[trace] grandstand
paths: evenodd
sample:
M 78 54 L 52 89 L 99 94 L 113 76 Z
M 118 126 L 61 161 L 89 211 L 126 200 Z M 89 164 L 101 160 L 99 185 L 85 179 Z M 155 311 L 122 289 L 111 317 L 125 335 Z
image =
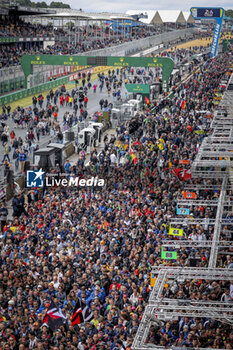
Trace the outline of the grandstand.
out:
M 2 17 L 0 25 L 0 94 L 2 94 L 24 88 L 25 83 L 20 65 L 20 60 L 23 54 L 81 54 L 86 53 L 102 55 L 110 51 L 100 51 L 104 49 L 129 43 L 133 40 L 137 40 L 138 48 L 144 48 L 151 47 L 151 41 L 139 41 L 150 37 L 154 38 L 166 30 L 171 30 L 168 23 L 167 28 L 159 28 L 154 25 L 147 25 L 138 18 L 132 17 L 126 14 L 94 13 L 85 13 L 82 11 L 67 9 L 44 9 L 36 10 L 36 17 L 35 14 L 35 9 L 25 8 L 18 6 L 7 6 L 8 14 Z M 40 66 L 40 71 L 36 70 L 34 76 L 31 81 L 30 86 L 35 86 L 51 79 L 57 78 L 77 70 L 75 67 L 57 68 L 57 71 L 51 70 L 47 67 L 43 67 L 43 74 Z M 129 54 L 133 53 L 132 49 L 127 49 L 127 45 L 125 45 L 126 49 L 118 51 Z M 67 26 L 66 23 L 73 23 L 73 26 Z M 183 37 L 182 33 L 176 36 Z M 136 45 L 134 51 L 138 51 Z

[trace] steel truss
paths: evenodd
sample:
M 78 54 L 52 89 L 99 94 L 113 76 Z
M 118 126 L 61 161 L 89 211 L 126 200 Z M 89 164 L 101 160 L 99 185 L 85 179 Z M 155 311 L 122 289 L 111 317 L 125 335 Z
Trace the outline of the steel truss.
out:
M 180 200 L 177 200 L 177 205 L 182 206 L 218 206 L 218 199 L 216 200 L 195 200 L 184 199 Z M 232 203 L 233 205 L 233 200 Z
M 152 344 L 147 344 L 146 342 L 149 331 L 151 326 L 154 325 L 160 327 L 164 324 L 162 321 L 176 320 L 178 321 L 179 317 L 189 317 L 214 319 L 221 322 L 229 324 L 233 324 L 232 306 L 223 310 L 223 313 L 219 313 L 219 308 L 212 308 L 211 311 L 209 307 L 203 308 L 203 306 L 199 307 L 195 306 L 189 306 L 169 305 L 161 304 L 159 300 L 158 302 L 153 305 L 150 305 L 146 307 L 142 320 L 140 324 L 135 338 L 132 346 L 132 350 L 151 349 L 164 349 L 163 347 Z M 176 349 L 178 348 L 173 346 L 169 349 Z
M 233 279 L 233 270 L 230 270 L 221 268 L 215 269 L 217 268 L 192 267 L 194 268 L 186 267 L 164 267 L 164 265 L 163 265 L 159 267 L 153 266 L 151 270 L 152 274 L 156 275 L 160 270 L 162 275 L 166 274 L 167 278 L 171 278 L 174 276 L 177 278 L 183 276 L 188 279 L 192 279 L 223 280 L 228 280 Z
M 172 268 L 168 268 L 162 267 L 159 271 L 155 284 L 150 296 L 149 303 L 153 303 L 156 300 L 160 300 L 164 286 L 167 280 L 171 280 L 176 281 L 180 280 L 184 281 L 190 279 L 196 279 L 203 280 L 201 279 L 214 280 L 212 281 L 219 280 L 228 280 L 233 278 L 233 270 L 222 269 L 190 268 L 182 268 L 176 267 Z M 209 302 L 210 305 L 217 304 L 214 302 Z M 152 268 L 152 274 L 154 274 L 154 268 Z M 186 300 L 185 300 L 185 302 L 191 302 Z M 191 301 L 196 303 L 198 301 Z
M 213 246 L 212 244 L 210 255 L 208 268 L 215 268 L 216 266 L 218 250 L 218 244 L 215 242 L 219 241 L 220 237 L 221 229 L 221 224 L 223 212 L 223 205 L 226 194 L 226 190 L 227 182 L 228 180 L 226 175 L 223 180 L 220 196 L 218 201 L 219 205 L 217 209 L 215 227 L 214 226 L 213 242 Z
M 211 171 L 199 170 L 195 169 L 193 170 L 192 171 L 192 178 L 205 179 L 214 179 L 219 178 L 217 179 L 222 179 L 226 171 Z M 193 166 L 192 167 L 193 169 Z
M 184 190 L 192 191 L 199 190 L 197 191 L 203 190 L 208 191 L 212 191 L 221 189 L 221 184 L 219 185 L 207 185 L 201 184 L 203 185 L 194 184 L 196 185 L 186 185 L 184 188 Z
M 225 241 L 219 241 L 215 242 L 211 240 L 212 241 L 202 241 L 182 240 L 176 240 L 172 241 L 168 240 L 170 241 L 162 241 L 162 245 L 163 247 L 180 248 L 184 247 L 191 248 L 211 248 L 212 246 L 212 244 L 216 244 L 219 248 L 233 248 L 233 242 Z
M 193 224 L 198 225 L 215 225 L 216 221 L 215 219 L 208 219 L 192 218 L 183 218 L 185 219 L 179 218 L 172 218 L 170 222 L 171 226 L 174 227 L 177 225 L 188 225 L 186 224 L 195 225 Z M 232 219 L 233 221 L 233 218 Z
M 231 169 L 233 165 L 233 134 L 233 117 L 228 114 L 227 116 L 222 115 L 224 111 L 222 108 L 219 114 L 217 110 L 211 123 L 212 135 L 205 138 L 200 147 L 197 155 L 191 167 L 192 173 L 192 178 L 201 180 L 202 184 L 190 184 L 185 186 L 185 190 L 197 192 L 201 190 L 219 190 L 219 198 L 216 200 L 204 200 L 200 199 L 194 200 L 178 200 L 176 205 L 185 207 L 196 206 L 204 206 L 217 207 L 216 218 L 207 220 L 199 218 L 190 219 L 186 216 L 179 218 L 172 218 L 170 223 L 173 228 L 177 225 L 186 226 L 189 224 L 214 225 L 214 230 L 213 237 L 211 241 L 171 240 L 163 241 L 161 246 L 165 247 L 180 248 L 184 247 L 193 248 L 206 248 L 210 249 L 210 254 L 208 268 L 196 267 L 191 268 L 183 267 L 176 267 L 153 266 L 151 270 L 152 276 L 157 278 L 150 296 L 149 303 L 146 308 L 144 313 L 132 346 L 132 350 L 165 349 L 158 345 L 146 343 L 149 330 L 152 325 L 160 328 L 164 324 L 163 321 L 177 320 L 181 317 L 196 317 L 213 319 L 228 324 L 233 325 L 233 310 L 232 303 L 178 299 L 164 297 L 164 290 L 174 284 L 182 283 L 186 280 L 190 280 L 225 281 L 233 280 L 233 269 L 216 269 L 217 259 L 218 254 L 226 253 L 230 254 L 230 250 L 233 246 L 233 242 L 220 239 L 222 233 L 233 233 L 229 229 L 223 231 L 223 226 L 228 226 L 233 224 L 233 217 L 226 218 L 223 216 L 233 214 L 230 209 L 226 210 L 225 207 L 229 207 L 233 206 L 233 197 L 229 195 L 228 191 L 233 191 L 233 173 Z M 226 91 L 218 107 L 224 106 L 227 113 L 232 107 L 232 92 Z M 214 179 L 221 180 L 221 184 L 213 185 L 203 183 L 203 179 L 209 180 Z M 179 350 L 181 349 L 171 345 L 170 350 Z M 221 160 L 219 158 L 230 158 Z M 233 74 L 231 78 L 233 81 Z
M 208 318 L 215 319 L 224 323 L 233 324 L 233 320 L 232 305 L 228 303 L 229 306 L 225 308 L 211 307 L 205 307 L 202 305 L 198 306 L 196 305 L 194 306 L 190 305 L 186 306 L 182 305 L 175 305 L 179 303 L 171 305 L 169 299 L 169 305 L 166 305 L 166 303 L 161 303 L 159 300 L 148 306 L 151 316 L 156 316 L 160 319 L 166 320 L 170 320 L 174 319 L 174 317 L 178 318 L 179 317 L 190 317 L 195 318 L 193 317 Z M 173 309 L 175 306 L 175 310 Z
M 165 287 L 165 283 L 170 284 L 176 282 L 181 283 L 188 279 L 202 279 L 212 281 L 233 279 L 233 272 L 225 269 L 187 268 L 168 268 L 162 267 L 159 271 L 154 287 L 149 300 L 149 304 L 146 308 L 132 347 L 133 350 L 150 349 L 164 349 L 163 347 L 152 344 L 147 344 L 146 341 L 151 325 L 160 327 L 163 325 L 163 321 L 174 320 L 179 320 L 180 317 L 197 317 L 214 319 L 229 324 L 233 324 L 233 320 L 232 305 L 229 303 L 224 303 L 208 301 L 183 300 L 177 299 L 163 298 L 162 294 Z M 152 268 L 152 273 L 155 273 L 155 268 Z M 172 346 L 171 349 L 178 349 Z

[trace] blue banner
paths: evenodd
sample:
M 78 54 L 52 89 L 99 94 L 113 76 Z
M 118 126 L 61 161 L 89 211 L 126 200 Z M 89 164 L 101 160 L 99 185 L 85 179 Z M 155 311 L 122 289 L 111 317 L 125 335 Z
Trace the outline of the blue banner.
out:
M 217 8 L 205 7 L 207 8 L 202 7 L 196 8 L 198 7 L 194 7 L 190 9 L 192 17 L 196 19 L 204 18 L 209 19 L 207 18 L 215 19 L 222 18 L 224 14 L 224 9 L 222 8 Z
M 215 57 L 217 53 L 218 44 L 220 36 L 221 30 L 222 25 L 223 17 L 216 19 L 216 23 L 214 33 L 212 42 L 211 47 L 211 57 Z
M 197 11 L 197 17 L 210 18 L 217 18 L 221 17 L 220 12 L 220 8 L 198 8 Z
M 190 211 L 189 208 L 178 208 L 177 206 L 176 210 L 177 208 L 177 215 L 189 215 Z
M 211 56 L 212 58 L 216 56 L 217 52 L 218 44 L 221 31 L 222 23 L 224 15 L 224 9 L 222 8 L 212 8 L 208 7 L 206 8 L 202 7 L 198 8 L 194 7 L 190 9 L 192 17 L 195 19 L 214 19 L 216 23 L 212 42 L 211 49 Z
M 111 21 L 106 21 L 106 24 L 112 27 L 113 30 L 118 30 L 124 28 L 128 29 L 126 30 L 128 31 L 130 27 L 134 28 L 135 27 L 145 26 L 145 24 L 141 22 L 138 22 L 130 20 L 115 20 Z

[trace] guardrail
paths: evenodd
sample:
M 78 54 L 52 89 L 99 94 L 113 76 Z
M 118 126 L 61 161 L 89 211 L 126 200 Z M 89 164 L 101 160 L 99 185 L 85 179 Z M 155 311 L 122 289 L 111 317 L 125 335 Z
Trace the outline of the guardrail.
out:
M 79 54 L 80 55 L 88 56 L 92 55 L 99 56 L 125 56 L 130 55 L 140 50 L 146 49 L 161 43 L 167 43 L 178 39 L 182 39 L 187 38 L 191 36 L 196 32 L 195 28 L 186 28 L 186 29 L 171 31 L 173 32 L 165 32 L 161 34 L 129 42 L 112 47 L 110 47 L 98 50 L 94 50 L 86 52 Z
M 69 82 L 69 76 L 66 77 L 57 79 L 53 81 L 39 85 L 38 86 L 27 89 L 22 90 L 0 97 L 0 107 L 4 104 L 8 104 L 23 98 L 34 95 L 53 88 Z

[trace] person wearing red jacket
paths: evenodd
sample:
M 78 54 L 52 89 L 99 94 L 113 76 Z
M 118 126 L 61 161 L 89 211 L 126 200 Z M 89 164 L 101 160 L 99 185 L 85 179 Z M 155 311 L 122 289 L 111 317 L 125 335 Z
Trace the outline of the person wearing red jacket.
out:
M 69 102 L 69 98 L 68 94 L 65 98 L 66 106 L 67 106 Z
M 84 106 L 86 109 L 88 101 L 88 97 L 86 96 L 85 95 L 84 102 Z
M 115 289 L 119 290 L 121 287 L 122 286 L 118 283 L 117 282 L 115 278 L 114 277 L 113 282 L 110 286 L 109 291 L 111 291 L 115 285 Z
M 63 106 L 64 98 L 64 96 L 60 96 L 60 106 Z

